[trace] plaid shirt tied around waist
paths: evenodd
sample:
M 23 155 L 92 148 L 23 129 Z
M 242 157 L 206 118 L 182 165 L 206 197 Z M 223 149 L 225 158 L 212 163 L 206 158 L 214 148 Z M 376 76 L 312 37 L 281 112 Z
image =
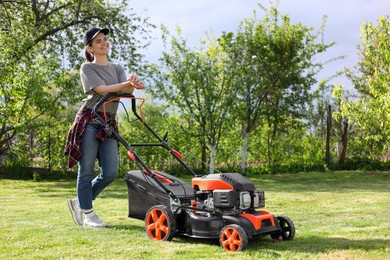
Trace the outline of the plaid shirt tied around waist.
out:
M 97 120 L 96 116 L 92 114 L 92 109 L 85 109 L 84 110 L 82 106 L 77 113 L 75 119 L 68 132 L 67 138 L 64 155 L 68 156 L 68 160 L 67 165 L 68 169 L 72 168 L 77 162 L 81 160 L 82 154 L 81 148 L 81 144 L 83 140 L 83 135 L 88 123 L 93 120 Z M 118 131 L 115 115 L 106 112 L 107 121 L 114 130 Z M 104 127 L 101 127 L 96 136 L 97 140 L 105 142 L 109 135 L 105 132 Z M 102 112 L 98 112 L 100 116 L 104 118 L 104 114 Z

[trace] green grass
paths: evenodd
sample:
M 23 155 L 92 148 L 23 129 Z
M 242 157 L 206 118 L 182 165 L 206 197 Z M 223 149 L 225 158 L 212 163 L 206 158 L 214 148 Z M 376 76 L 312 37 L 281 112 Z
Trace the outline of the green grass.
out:
M 258 189 L 264 190 L 266 195 L 266 210 L 277 215 L 289 216 L 293 220 L 296 227 L 296 238 L 291 241 L 274 241 L 268 237 L 251 241 L 245 251 L 238 253 L 228 253 L 223 251 L 216 241 L 181 237 L 174 237 L 173 242 L 156 242 L 149 240 L 145 232 L 143 221 L 127 218 L 128 208 L 127 188 L 124 180 L 118 179 L 109 188 L 104 191 L 95 203 L 95 209 L 100 216 L 111 227 L 104 229 L 85 229 L 74 224 L 68 211 L 66 200 L 75 196 L 75 181 L 46 181 L 40 182 L 8 180 L 0 180 L 0 259 L 161 259 L 349 259 L 390 259 L 390 173 L 337 172 L 333 173 L 319 173 L 267 175 L 252 180 Z

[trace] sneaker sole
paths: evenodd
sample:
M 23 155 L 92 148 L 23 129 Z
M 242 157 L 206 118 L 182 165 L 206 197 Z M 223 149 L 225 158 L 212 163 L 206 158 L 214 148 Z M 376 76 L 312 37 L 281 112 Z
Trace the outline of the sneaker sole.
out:
M 83 225 L 83 223 L 78 221 L 76 217 L 76 215 L 75 210 L 72 204 L 71 200 L 68 200 L 68 206 L 70 210 L 72 217 L 72 218 L 75 223 L 75 224 L 79 225 Z

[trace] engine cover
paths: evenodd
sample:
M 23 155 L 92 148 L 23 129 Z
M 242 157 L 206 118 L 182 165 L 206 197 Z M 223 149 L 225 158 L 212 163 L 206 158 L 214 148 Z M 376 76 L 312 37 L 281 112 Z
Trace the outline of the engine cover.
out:
M 226 190 L 249 191 L 256 191 L 254 184 L 245 177 L 238 173 L 224 173 L 222 174 L 211 174 L 201 177 L 196 177 L 192 179 L 192 187 L 196 190 Z

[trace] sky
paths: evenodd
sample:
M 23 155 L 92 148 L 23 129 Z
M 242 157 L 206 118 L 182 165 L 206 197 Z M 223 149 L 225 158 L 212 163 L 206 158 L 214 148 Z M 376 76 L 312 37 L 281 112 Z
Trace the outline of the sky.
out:
M 282 15 L 288 15 L 294 24 L 300 22 L 304 25 L 314 28 L 313 34 L 320 29 L 323 16 L 327 16 L 324 38 L 325 43 L 336 42 L 324 55 L 316 58 L 322 62 L 340 56 L 347 56 L 343 59 L 327 64 L 322 72 L 317 76 L 321 79 L 329 77 L 345 67 L 352 67 L 358 63 L 358 51 L 357 46 L 362 43 L 359 37 L 361 24 L 366 21 L 375 24 L 381 16 L 390 14 L 390 0 L 279 0 L 277 7 Z M 143 17 L 150 17 L 150 22 L 158 26 L 164 24 L 170 32 L 174 32 L 177 25 L 182 28 L 182 35 L 186 37 L 190 46 L 196 46 L 200 38 L 204 37 L 206 32 L 211 32 L 217 37 L 221 35 L 223 31 L 228 32 L 236 32 L 240 21 L 253 16 L 253 10 L 256 10 L 257 17 L 261 19 L 265 13 L 258 6 L 258 2 L 269 8 L 269 0 L 130 0 L 129 5 L 134 11 Z M 151 34 L 154 38 L 149 48 L 143 51 L 148 61 L 155 62 L 164 49 L 160 36 L 161 30 L 157 29 Z M 330 82 L 343 84 L 348 90 L 351 84 L 347 79 L 340 77 Z

